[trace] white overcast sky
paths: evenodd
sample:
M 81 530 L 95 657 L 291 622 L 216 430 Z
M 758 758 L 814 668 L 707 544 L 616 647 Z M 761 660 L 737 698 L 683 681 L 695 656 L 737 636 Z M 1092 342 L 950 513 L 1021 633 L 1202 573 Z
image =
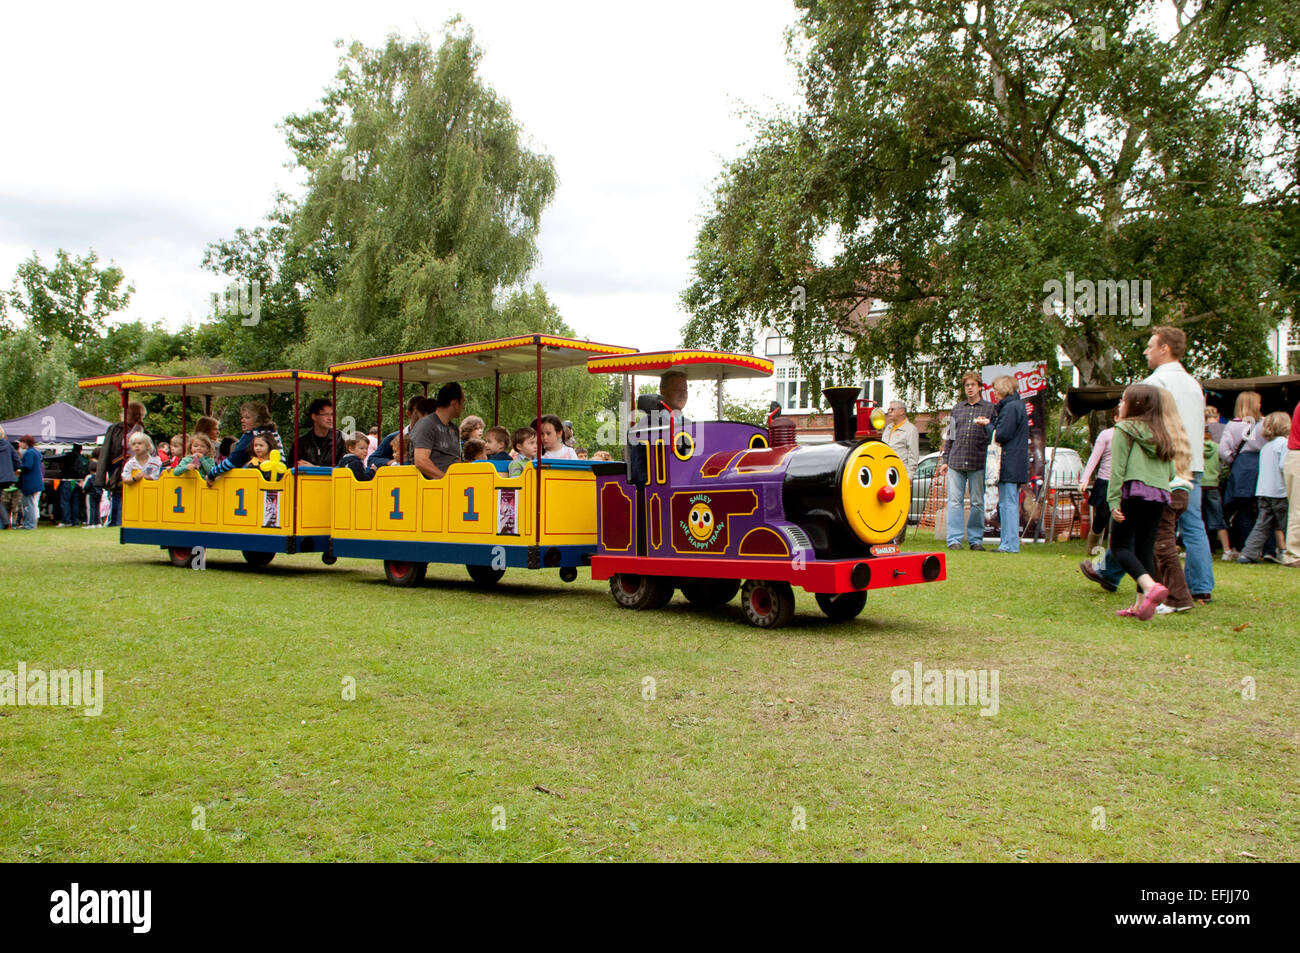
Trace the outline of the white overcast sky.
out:
M 36 250 L 48 263 L 58 247 L 117 261 L 137 288 L 125 319 L 162 320 L 172 328 L 204 316 L 219 280 L 198 267 L 206 244 L 262 222 L 275 189 L 302 190 L 277 124 L 285 115 L 313 108 L 337 69 L 336 38 L 378 46 L 393 31 L 409 38 L 423 30 L 437 46 L 446 18 L 460 12 L 483 49 L 482 75 L 508 102 L 536 148 L 555 157 L 561 185 L 540 229 L 541 266 L 535 273 L 579 336 L 646 349 L 675 346 L 685 317 L 676 298 L 687 283 L 693 238 L 723 161 L 739 154 L 750 138 L 746 110 L 765 112 L 797 100 L 797 82 L 785 56 L 784 29 L 797 19 L 790 0 L 722 0 L 645 4 L 493 0 L 411 3 L 365 2 L 175 4 L 4 4 L 0 17 L 0 95 L 3 136 L 0 152 L 0 287 L 9 288 L 17 264 Z

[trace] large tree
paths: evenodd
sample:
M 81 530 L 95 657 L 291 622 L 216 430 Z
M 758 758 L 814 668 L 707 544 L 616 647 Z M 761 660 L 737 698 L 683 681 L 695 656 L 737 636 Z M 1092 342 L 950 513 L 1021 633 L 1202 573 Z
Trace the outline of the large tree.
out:
M 108 316 L 127 307 L 134 287 L 126 282 L 122 270 L 112 263 L 103 268 L 96 267 L 100 259 L 93 249 L 86 256 L 73 256 L 60 247 L 53 267 L 45 266 L 36 253 L 19 265 L 8 298 L 13 310 L 25 316 L 30 327 L 47 348 L 58 339 L 77 347 L 92 342 L 103 334 Z
M 1289 2 L 1114 0 L 1051 3 L 1040 0 L 800 0 L 802 20 L 790 38 L 805 93 L 801 109 L 760 122 L 754 147 L 724 170 L 713 209 L 697 237 L 694 280 L 684 293 L 689 343 L 738 347 L 765 323 L 789 335 L 806 363 L 847 327 L 857 339 L 857 354 L 871 370 L 888 365 L 904 385 L 934 374 L 946 382 L 971 364 L 1054 357 L 1059 344 L 1090 384 L 1126 379 L 1141 371 L 1140 350 L 1152 324 L 1175 323 L 1188 330 L 1191 358 L 1199 370 L 1233 374 L 1265 371 L 1267 330 L 1280 316 L 1270 305 L 1285 300 L 1277 228 L 1295 201 L 1296 112 L 1287 109 L 1300 19 Z M 1149 313 L 1124 313 L 1118 294 L 1146 281 L 1151 289 Z M 1080 293 L 1066 301 L 1050 283 L 1108 282 L 1100 303 Z M 888 305 L 872 324 L 847 318 L 869 300 Z
M 552 158 L 532 151 L 508 104 L 478 74 L 481 55 L 470 30 L 453 21 L 437 50 L 422 36 L 410 42 L 392 36 L 380 50 L 352 43 L 318 109 L 285 118 L 287 143 L 309 183 L 304 198 L 293 203 L 281 195 L 266 227 L 237 231 L 232 239 L 209 246 L 204 266 L 234 282 L 259 282 L 260 312 L 255 318 L 226 309 L 199 334 L 201 349 L 220 354 L 237 368 L 281 365 L 320 367 L 343 360 L 535 331 L 572 334 L 541 288 L 526 281 L 537 260 L 536 238 L 543 209 L 552 200 L 557 182 Z M 570 416 L 579 414 L 593 394 L 594 382 L 580 372 L 547 375 L 547 409 Z M 531 385 L 507 380 L 503 390 L 503 420 L 531 419 Z M 368 425 L 374 414 L 364 395 L 350 394 L 340 398 L 340 415 Z M 488 389 L 470 385 L 471 412 L 490 406 Z M 384 402 L 393 408 L 391 387 Z
M 379 50 L 353 43 L 319 109 L 286 119 L 288 143 L 309 177 L 308 192 L 296 218 L 295 237 L 303 249 L 336 266 L 318 278 L 308 309 L 308 338 L 302 353 L 316 362 L 420 348 L 496 335 L 504 320 L 503 311 L 515 311 L 532 296 L 503 309 L 501 302 L 519 292 L 537 258 L 536 237 L 542 212 L 553 197 L 557 181 L 552 159 L 531 150 L 507 103 L 477 73 L 481 54 L 469 29 L 453 24 L 437 51 L 422 37 L 409 43 L 393 37 Z

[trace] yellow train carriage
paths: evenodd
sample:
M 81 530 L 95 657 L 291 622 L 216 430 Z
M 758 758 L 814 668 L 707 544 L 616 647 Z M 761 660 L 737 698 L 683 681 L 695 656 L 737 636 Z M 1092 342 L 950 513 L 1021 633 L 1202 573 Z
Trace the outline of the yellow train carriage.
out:
M 540 530 L 538 526 L 538 472 L 531 463 L 513 479 L 493 462 L 458 463 L 451 465 L 442 479 L 428 479 L 411 465 L 378 468 L 372 481 L 358 481 L 350 469 L 333 470 L 332 554 L 339 557 L 384 559 L 387 578 L 396 585 L 418 585 L 429 562 L 463 564 L 478 582 L 494 582 L 509 568 L 561 568 L 562 579 L 574 579 L 577 567 L 587 564 L 596 547 L 596 481 L 590 467 L 542 460 Z
M 297 472 L 280 474 L 278 479 L 258 469 L 237 469 L 221 476 L 211 488 L 194 470 L 177 476 L 168 470 L 156 481 L 145 480 L 124 486 L 122 542 L 157 545 L 168 550 L 174 564 L 187 566 L 200 550 L 215 549 L 240 550 L 253 565 L 266 565 L 275 553 L 302 552 L 327 552 L 329 543 L 331 498 L 330 469 L 302 466 Z
M 571 581 L 596 551 L 596 483 L 590 464 L 584 461 L 533 459 L 518 478 L 507 475 L 507 461 L 451 463 L 442 479 L 430 479 L 411 465 L 380 467 L 371 480 L 357 480 L 351 471 L 336 469 L 333 474 L 332 553 L 340 557 L 383 559 L 389 582 L 406 587 L 421 582 L 428 563 L 464 564 L 477 582 L 495 583 L 507 568 L 559 568 L 562 580 Z M 491 376 L 497 382 L 492 417 L 494 426 L 499 419 L 499 386 L 501 374 L 531 372 L 536 374 L 537 415 L 542 416 L 542 370 L 582 366 L 590 357 L 633 353 L 635 349 L 538 333 L 333 365 L 330 373 L 360 373 L 397 382 L 401 393 L 409 381 L 431 386 Z M 402 430 L 404 408 L 399 405 L 398 432 Z
M 208 549 L 238 550 L 251 565 L 267 565 L 276 553 L 320 552 L 332 563 L 329 551 L 332 510 L 331 468 L 307 466 L 288 468 L 281 465 L 266 469 L 234 469 L 218 477 L 211 487 L 193 470 L 177 476 L 166 469 L 157 480 L 145 480 L 123 486 L 121 542 L 154 545 L 166 549 L 173 564 L 186 567 Z M 165 378 L 128 375 L 87 379 L 79 383 L 84 389 L 111 387 L 120 391 L 125 412 L 129 392 L 179 394 L 182 399 L 182 434 L 187 429 L 189 397 L 203 398 L 205 412 L 211 412 L 211 398 L 294 393 L 294 420 L 298 421 L 300 393 L 351 387 L 380 391 L 381 381 L 296 370 L 275 371 L 179 378 Z

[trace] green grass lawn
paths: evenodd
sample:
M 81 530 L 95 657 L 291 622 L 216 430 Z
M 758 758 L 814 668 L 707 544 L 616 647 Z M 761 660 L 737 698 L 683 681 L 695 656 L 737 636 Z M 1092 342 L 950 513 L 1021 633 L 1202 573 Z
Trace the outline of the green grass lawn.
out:
M 619 611 L 602 582 L 559 583 L 556 572 L 510 571 L 494 593 L 474 588 L 462 567 L 433 567 L 422 589 L 389 588 L 376 562 L 279 556 L 268 570 L 248 571 L 237 553 L 210 552 L 206 571 L 172 569 L 157 548 L 118 545 L 116 531 L 41 528 L 37 533 L 0 532 L 0 667 L 103 669 L 105 706 L 99 718 L 61 707 L 0 707 L 0 861 L 41 860 L 941 860 L 1299 860 L 1300 571 L 1217 563 L 1214 604 L 1144 624 L 1112 614 L 1127 601 L 1085 582 L 1076 570 L 1082 544 L 1031 547 L 1020 555 L 949 553 L 949 581 L 874 593 L 856 623 L 828 625 L 806 593 L 790 626 L 772 633 L 747 626 L 736 602 L 713 615 L 692 610 L 679 596 L 659 613 Z M 891 672 L 924 668 L 998 670 L 1000 709 L 893 705 Z M 344 677 L 356 680 L 355 700 L 343 699 Z M 1242 681 L 1250 677 L 1258 697 L 1243 699 Z

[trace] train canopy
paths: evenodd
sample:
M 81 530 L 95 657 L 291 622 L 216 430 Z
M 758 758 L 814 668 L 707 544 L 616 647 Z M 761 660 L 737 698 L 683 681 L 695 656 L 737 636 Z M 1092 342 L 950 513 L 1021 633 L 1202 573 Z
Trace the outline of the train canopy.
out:
M 690 380 L 719 380 L 768 377 L 773 373 L 773 363 L 769 360 L 749 354 L 687 349 L 678 349 L 654 352 L 640 352 L 626 356 L 598 357 L 586 361 L 589 373 L 608 373 L 660 375 L 670 370 L 682 373 Z
M 297 390 L 310 391 L 330 390 L 335 385 L 340 388 L 378 390 L 383 384 L 379 380 L 347 376 L 336 376 L 320 372 L 296 370 L 271 371 L 185 377 L 156 378 L 131 382 L 128 389 L 159 393 L 183 394 L 192 397 L 224 397 L 270 393 L 293 393 Z
M 330 373 L 363 373 L 388 380 L 403 380 L 409 383 L 442 383 L 496 376 L 503 374 L 580 366 L 595 354 L 601 356 L 634 354 L 636 349 L 541 334 L 530 334 L 514 337 L 407 353 L 331 365 Z

